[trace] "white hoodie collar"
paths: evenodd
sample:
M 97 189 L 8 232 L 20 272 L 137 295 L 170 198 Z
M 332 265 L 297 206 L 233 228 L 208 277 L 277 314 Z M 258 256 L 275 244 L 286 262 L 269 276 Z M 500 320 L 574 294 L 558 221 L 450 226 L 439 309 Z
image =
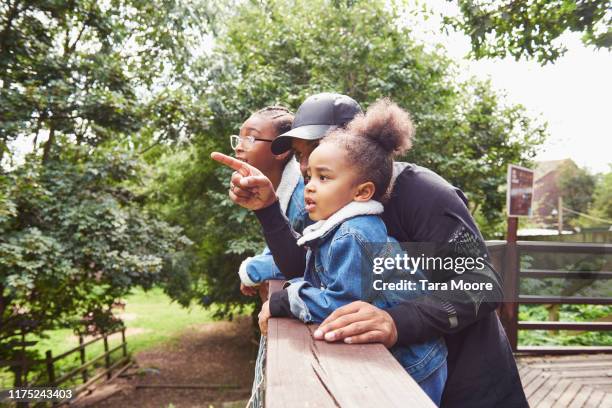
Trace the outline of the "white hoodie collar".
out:
M 283 214 L 286 213 L 289 202 L 294 191 L 301 177 L 300 167 L 296 160 L 292 157 L 287 163 L 284 168 L 279 185 L 276 191 Z
M 300 246 L 319 238 L 332 229 L 346 220 L 359 215 L 372 215 L 381 214 L 383 211 L 383 205 L 379 202 L 374 200 L 370 200 L 365 202 L 360 202 L 352 201 L 325 220 L 321 220 L 310 226 L 305 229 L 302 237 L 297 242 Z

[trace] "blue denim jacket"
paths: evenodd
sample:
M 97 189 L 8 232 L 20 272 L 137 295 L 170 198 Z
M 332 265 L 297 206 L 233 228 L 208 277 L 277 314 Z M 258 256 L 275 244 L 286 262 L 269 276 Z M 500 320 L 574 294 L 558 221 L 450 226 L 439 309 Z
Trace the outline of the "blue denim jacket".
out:
M 281 181 L 276 192 L 279 198 L 280 204 L 290 222 L 293 229 L 301 233 L 306 225 L 310 225 L 308 214 L 304 208 L 304 182 L 300 172 L 299 166 L 295 160 L 291 159 L 286 165 L 282 175 Z M 286 279 L 275 264 L 273 258 L 272 254 L 267 245 L 261 254 L 245 259 L 242 263 L 239 270 L 239 275 L 242 283 L 248 286 L 255 286 L 264 281 L 275 279 L 284 280 Z
M 309 248 L 306 260 L 306 270 L 303 278 L 295 278 L 287 288 L 289 302 L 292 314 L 305 322 L 321 322 L 336 309 L 353 301 L 362 300 L 372 303 L 381 308 L 386 308 L 403 300 L 424 294 L 420 291 L 405 291 L 399 296 L 388 291 L 375 291 L 372 284 L 377 275 L 373 273 L 373 260 L 377 257 L 393 257 L 402 250 L 396 240 L 389 236 L 382 220 L 377 214 L 381 213 L 383 208 L 380 203 L 373 201 L 364 203 L 352 202 L 331 216 L 328 220 L 320 221 L 304 230 L 304 236 L 297 242 Z M 447 351 L 443 338 L 437 340 L 405 347 L 393 347 L 390 351 L 411 376 L 418 382 L 423 381 L 446 363 Z M 385 275 L 392 280 L 405 279 L 416 281 L 423 278 L 421 271 L 405 272 L 391 271 Z M 443 375 L 442 384 L 446 379 L 446 370 Z

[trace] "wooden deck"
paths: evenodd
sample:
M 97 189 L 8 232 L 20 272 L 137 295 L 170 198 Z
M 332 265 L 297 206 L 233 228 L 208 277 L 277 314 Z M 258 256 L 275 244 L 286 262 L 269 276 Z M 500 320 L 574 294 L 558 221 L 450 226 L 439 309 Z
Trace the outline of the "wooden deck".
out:
M 603 355 L 548 356 L 530 357 L 517 357 L 519 371 L 529 403 L 532 408 L 555 407 L 589 407 L 612 408 L 612 354 Z

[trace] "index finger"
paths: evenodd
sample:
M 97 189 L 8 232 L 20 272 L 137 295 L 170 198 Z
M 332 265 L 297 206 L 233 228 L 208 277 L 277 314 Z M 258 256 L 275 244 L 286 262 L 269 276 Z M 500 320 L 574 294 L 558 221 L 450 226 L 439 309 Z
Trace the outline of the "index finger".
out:
M 247 164 L 239 160 L 227 155 L 217 152 L 212 152 L 210 156 L 212 159 L 237 171 L 244 176 L 248 176 L 250 174 L 249 169 Z

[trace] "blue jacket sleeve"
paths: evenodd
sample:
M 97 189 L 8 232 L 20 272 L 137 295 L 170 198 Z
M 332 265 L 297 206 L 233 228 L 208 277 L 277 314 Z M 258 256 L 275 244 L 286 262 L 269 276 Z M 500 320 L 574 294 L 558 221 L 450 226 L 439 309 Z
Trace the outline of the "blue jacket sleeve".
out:
M 328 285 L 318 288 L 301 278 L 295 280 L 286 288 L 290 308 L 292 315 L 305 322 L 321 322 L 338 308 L 355 300 L 364 300 L 363 291 L 364 280 L 371 276 L 371 271 L 363 270 L 362 257 L 358 255 L 363 252 L 359 242 L 353 235 L 343 235 L 332 242 L 323 262 L 324 268 L 328 277 Z
M 296 244 L 300 234 L 293 229 L 290 222 L 282 212 L 280 205 L 277 200 L 275 203 L 263 209 L 255 210 L 255 214 L 261 224 L 267 245 L 271 248 L 276 264 L 287 278 L 293 278 L 302 276 L 305 268 L 305 257 L 306 253 L 305 249 Z
M 256 256 L 245 259 L 240 266 L 239 271 L 240 281 L 247 286 L 256 286 L 267 280 L 275 280 L 273 279 L 283 280 L 287 279 L 282 274 L 274 262 L 273 257 L 268 247 L 266 247 L 261 254 Z

